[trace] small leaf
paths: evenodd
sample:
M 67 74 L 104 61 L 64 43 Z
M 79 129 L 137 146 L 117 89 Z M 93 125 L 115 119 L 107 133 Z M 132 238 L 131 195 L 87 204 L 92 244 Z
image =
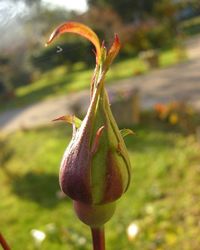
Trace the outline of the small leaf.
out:
M 76 128 L 79 128 L 81 125 L 82 121 L 80 119 L 73 115 L 64 115 L 66 116 L 62 116 L 55 119 L 52 121 L 64 121 L 71 124 L 74 124 Z
M 120 131 L 120 132 L 123 138 L 127 136 L 128 135 L 134 135 L 135 133 L 130 129 L 123 129 L 121 130 Z
M 54 30 L 46 44 L 47 45 L 48 45 L 57 37 L 62 34 L 67 32 L 70 33 L 74 33 L 82 36 L 92 42 L 96 49 L 96 54 L 97 62 L 99 62 L 101 57 L 101 48 L 99 40 L 95 32 L 87 26 L 77 22 L 65 22 Z

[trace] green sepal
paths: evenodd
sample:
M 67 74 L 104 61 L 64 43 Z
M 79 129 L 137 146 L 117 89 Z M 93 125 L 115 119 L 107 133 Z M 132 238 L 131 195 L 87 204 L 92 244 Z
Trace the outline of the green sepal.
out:
M 124 129 L 120 130 L 120 132 L 123 138 L 129 135 L 134 135 L 135 133 L 130 129 Z
M 79 128 L 81 125 L 82 121 L 74 115 L 64 115 L 66 116 L 62 116 L 55 119 L 52 121 L 64 121 L 70 124 L 74 124 L 76 128 Z

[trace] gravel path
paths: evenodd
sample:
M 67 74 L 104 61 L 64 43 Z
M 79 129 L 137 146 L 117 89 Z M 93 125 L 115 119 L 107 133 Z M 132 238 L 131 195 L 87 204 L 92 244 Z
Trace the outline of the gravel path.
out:
M 140 92 L 141 100 L 141 105 L 143 109 L 151 108 L 156 102 L 167 102 L 175 100 L 183 100 L 193 105 L 194 108 L 200 111 L 200 37 L 187 42 L 188 53 L 190 58 L 188 62 L 184 63 L 168 68 L 155 70 L 145 75 L 139 76 L 116 82 L 114 85 L 108 88 L 110 94 L 117 91 L 121 90 L 129 92 L 130 91 L 137 88 Z M 19 129 L 25 129 L 47 124 L 50 124 L 51 120 L 61 115 L 68 113 L 72 113 L 71 107 L 79 103 L 84 106 L 88 105 L 89 97 L 89 90 L 84 90 L 84 91 L 50 99 L 19 109 L 15 109 L 1 113 L 0 116 L 0 129 L 2 133 L 9 133 Z

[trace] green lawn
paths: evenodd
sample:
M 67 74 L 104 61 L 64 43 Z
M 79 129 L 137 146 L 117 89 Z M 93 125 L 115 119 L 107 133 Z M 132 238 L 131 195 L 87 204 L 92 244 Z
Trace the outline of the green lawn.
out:
M 146 126 L 141 125 L 135 128 L 136 135 L 126 138 L 132 164 L 133 176 L 129 190 L 119 202 L 116 214 L 106 226 L 107 233 L 106 238 L 107 249 L 112 250 L 165 250 L 198 250 L 200 245 L 199 229 L 200 213 L 200 191 L 199 187 L 200 181 L 200 148 L 193 135 L 187 136 L 159 124 L 153 124 L 145 122 Z M 1 140 L 0 199 L 0 231 L 4 233 L 13 250 L 34 250 L 34 243 L 29 231 L 33 229 L 43 230 L 47 235 L 40 249 L 45 250 L 87 250 L 91 249 L 91 241 L 89 229 L 75 218 L 72 208 L 72 202 L 68 198 L 60 199 L 56 195 L 59 189 L 58 180 L 59 163 L 64 150 L 71 137 L 71 129 L 62 124 L 55 123 L 46 128 L 17 132 Z M 139 233 L 132 242 L 128 240 L 126 232 L 128 225 L 133 222 L 139 227 Z
M 16 98 L 8 102 L 3 104 L 0 109 L 2 110 L 9 108 L 20 107 L 48 98 L 66 94 L 72 92 L 81 90 L 89 87 L 93 71 L 92 69 L 81 69 L 80 64 L 74 66 L 74 69 L 69 71 L 66 66 L 61 66 L 56 68 L 41 75 L 38 80 L 28 85 L 16 89 Z M 149 71 L 148 66 L 138 57 L 128 59 L 115 63 L 111 68 L 107 76 L 107 84 L 113 84 L 117 80 L 132 77 L 139 74 L 143 74 Z M 175 48 L 167 51 L 161 51 L 160 55 L 159 60 L 160 67 L 166 67 L 174 64 L 179 62 L 183 60 L 180 55 L 182 52 Z

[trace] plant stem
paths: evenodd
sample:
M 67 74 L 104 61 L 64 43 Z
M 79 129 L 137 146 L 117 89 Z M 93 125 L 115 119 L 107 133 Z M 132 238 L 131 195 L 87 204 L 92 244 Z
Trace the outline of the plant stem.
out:
M 7 243 L 2 234 L 0 232 L 0 244 L 4 250 L 10 250 L 10 248 Z
M 93 250 L 105 250 L 105 238 L 104 227 L 102 226 L 103 227 L 95 228 L 91 228 L 92 237 L 93 243 Z

